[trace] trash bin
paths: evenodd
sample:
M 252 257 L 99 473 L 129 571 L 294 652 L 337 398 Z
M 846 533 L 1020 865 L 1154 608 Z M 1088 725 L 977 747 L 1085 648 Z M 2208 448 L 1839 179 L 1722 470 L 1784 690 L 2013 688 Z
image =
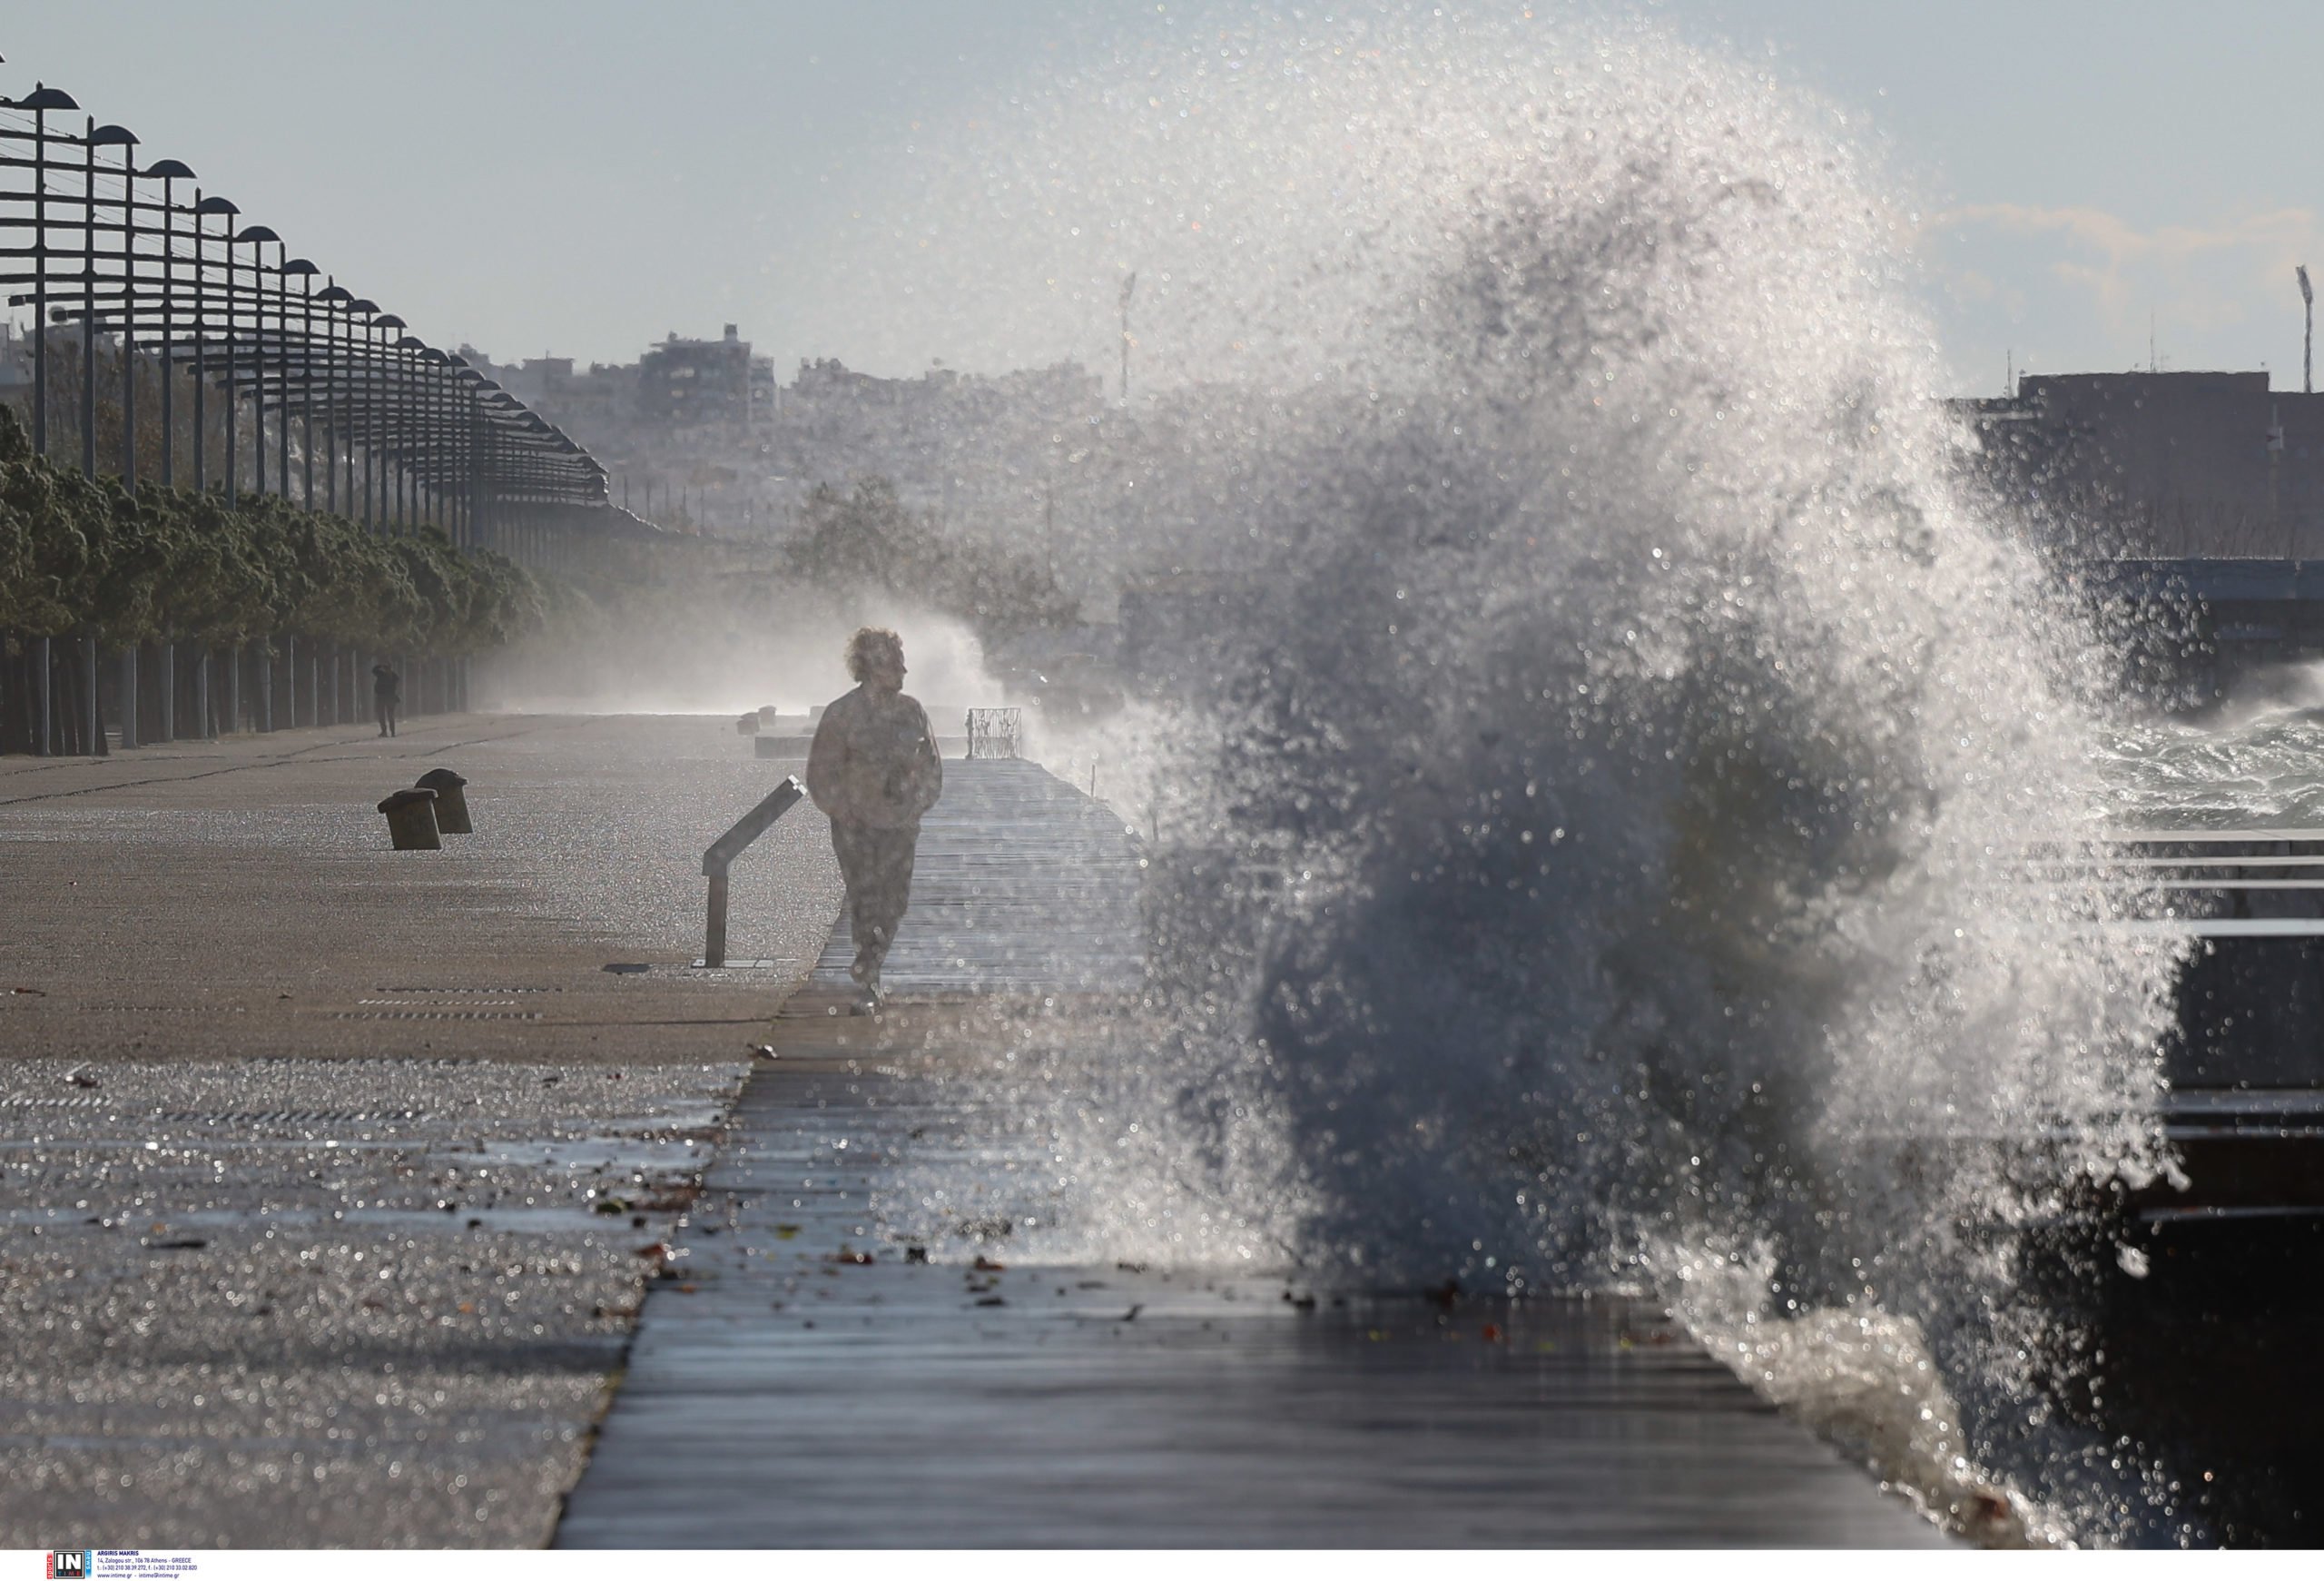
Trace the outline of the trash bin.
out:
M 473 830 L 464 794 L 465 779 L 448 768 L 437 768 L 424 775 L 416 782 L 418 787 L 436 792 L 435 819 L 439 834 L 471 834 Z
M 433 789 L 413 788 L 396 792 L 378 805 L 378 810 L 388 817 L 394 850 L 436 850 L 441 847 L 435 811 L 437 794 Z
M 756 719 L 762 726 L 770 726 L 775 724 L 780 716 L 777 706 L 768 705 L 760 707 L 756 711 Z
M 756 711 L 741 715 L 735 723 L 738 733 L 744 736 L 755 736 L 761 727 L 761 716 Z

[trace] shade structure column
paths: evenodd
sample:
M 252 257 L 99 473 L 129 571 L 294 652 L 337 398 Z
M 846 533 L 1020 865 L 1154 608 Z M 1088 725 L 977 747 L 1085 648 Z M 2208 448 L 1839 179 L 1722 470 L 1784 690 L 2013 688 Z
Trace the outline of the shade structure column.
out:
M 163 159 L 147 169 L 145 177 L 162 181 L 163 193 L 161 207 L 161 280 L 158 298 L 162 353 L 160 400 L 162 484 L 166 488 L 174 487 L 175 418 L 174 388 L 179 349 L 176 342 L 175 301 L 177 272 L 175 220 L 178 211 L 174 192 L 177 180 L 192 178 L 193 172 L 178 161 Z
M 367 299 L 357 299 L 349 304 L 350 312 L 363 314 L 361 357 L 356 367 L 355 387 L 359 420 L 351 425 L 363 449 L 362 477 L 362 524 L 369 529 L 379 530 L 375 514 L 376 389 L 375 322 L 379 308 Z M 352 481 L 352 462 L 350 457 L 350 485 Z
M 379 314 L 373 323 L 380 331 L 380 395 L 379 422 L 381 446 L 380 499 L 381 521 L 400 532 L 410 524 L 406 502 L 410 469 L 409 440 L 405 427 L 408 385 L 405 321 L 390 312 Z
M 202 220 L 214 215 L 224 221 L 219 239 L 223 243 L 224 287 L 216 295 L 224 318 L 223 356 L 226 361 L 223 487 L 230 498 L 237 491 L 237 428 L 232 393 L 235 344 L 233 221 L 240 212 L 238 206 L 222 196 L 196 193 L 196 290 L 195 428 L 197 489 L 208 486 L 206 397 L 212 376 L 209 303 L 213 292 L 209 279 L 209 233 Z
M 310 510 L 315 507 L 313 399 L 314 363 L 313 311 L 315 300 L 312 279 L 320 271 L 310 261 L 301 257 L 285 263 L 281 272 L 286 281 L 294 275 L 301 281 L 298 347 L 302 470 L 301 507 Z M 286 406 L 283 420 L 287 433 L 289 419 Z
M 96 214 L 95 163 L 97 123 L 87 117 L 84 137 L 82 199 L 83 264 L 81 289 L 82 355 L 80 371 L 83 475 L 94 479 L 96 471 L 96 436 L 95 426 L 97 374 L 95 362 L 96 301 Z
M 277 472 L 277 495 L 286 499 L 290 497 L 290 362 L 289 268 L 287 247 L 278 242 L 278 263 L 276 271 L 274 365 L 276 369 Z
M 281 247 L 281 238 L 269 226 L 254 225 L 244 227 L 232 241 L 251 245 L 251 283 L 250 294 L 251 324 L 250 387 L 252 400 L 252 492 L 263 495 L 267 487 L 266 413 L 267 332 L 265 316 L 266 299 L 262 245 L 270 241 Z M 239 404 L 241 381 L 238 373 L 230 370 L 229 383 L 235 403 Z
M 202 221 L 211 216 L 222 216 L 230 238 L 232 219 L 240 211 L 228 200 L 215 195 L 204 197 L 197 188 L 194 213 L 194 346 L 193 367 L 195 486 L 198 490 L 209 488 L 207 399 L 211 375 L 210 342 L 211 331 L 209 262 L 209 233 Z
M 35 455 L 45 457 L 48 452 L 49 344 L 51 318 L 49 309 L 48 169 L 46 116 L 49 113 L 79 109 L 76 100 L 64 92 L 37 83 L 34 93 L 17 102 L 17 107 L 34 113 L 34 172 L 33 235 L 34 293 L 34 386 L 32 393 L 33 445 Z M 48 663 L 44 637 L 43 660 L 44 738 L 49 740 L 47 711 Z
M 349 360 L 343 349 L 348 343 L 343 334 L 345 304 L 352 301 L 351 294 L 328 276 L 325 288 L 313 299 L 324 305 L 326 313 L 323 347 L 325 446 L 325 509 L 333 515 L 340 513 L 340 459 L 345 427 L 342 418 L 346 395 Z M 350 498 L 352 494 L 352 448 L 346 444 L 350 476 Z
M 111 124 L 93 128 L 90 136 L 92 163 L 96 147 L 122 148 L 122 269 L 121 304 L 116 324 L 120 367 L 121 436 L 120 471 L 123 486 L 133 490 L 136 481 L 136 350 L 135 331 L 137 306 L 135 169 L 134 153 L 138 139 L 124 127 Z M 93 286 L 88 310 L 93 319 L 98 311 Z M 94 216 L 94 194 L 91 199 L 92 222 Z

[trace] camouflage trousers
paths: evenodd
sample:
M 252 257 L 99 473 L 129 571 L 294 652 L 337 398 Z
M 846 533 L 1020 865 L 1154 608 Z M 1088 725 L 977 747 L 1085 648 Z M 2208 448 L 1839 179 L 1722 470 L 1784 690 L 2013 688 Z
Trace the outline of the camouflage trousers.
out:
M 858 963 L 875 973 L 884 959 L 908 906 L 919 829 L 916 825 L 885 829 L 835 819 L 831 825 L 833 850 L 847 886 L 852 941 L 856 945 Z

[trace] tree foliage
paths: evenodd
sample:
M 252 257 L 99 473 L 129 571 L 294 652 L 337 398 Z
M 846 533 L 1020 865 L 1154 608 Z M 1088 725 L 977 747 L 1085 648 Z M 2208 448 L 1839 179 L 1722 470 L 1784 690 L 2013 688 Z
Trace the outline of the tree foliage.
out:
M 166 638 L 231 645 L 281 632 L 378 648 L 421 648 L 443 656 L 502 647 L 539 626 L 546 613 L 542 592 L 526 570 L 490 550 L 461 550 L 434 527 L 382 538 L 343 518 L 306 509 L 281 497 L 246 494 L 237 499 L 141 484 L 133 491 L 111 479 L 91 479 L 34 456 L 14 413 L 0 407 L 0 628 L 35 637 L 90 632 L 108 645 Z
M 996 547 L 956 542 L 941 535 L 933 515 L 909 512 L 890 479 L 873 475 L 862 479 L 845 494 L 827 483 L 818 485 L 807 500 L 802 531 L 783 548 L 784 568 L 793 577 L 838 591 L 881 589 L 963 619 L 990 645 L 1036 627 L 1068 625 L 1078 619 L 1078 603 L 1063 590 L 1049 569 L 1029 557 Z

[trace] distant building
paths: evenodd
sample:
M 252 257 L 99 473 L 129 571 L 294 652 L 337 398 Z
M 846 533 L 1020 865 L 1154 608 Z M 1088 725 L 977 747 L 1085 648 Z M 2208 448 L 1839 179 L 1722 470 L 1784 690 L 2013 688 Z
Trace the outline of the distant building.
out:
M 647 351 L 638 365 L 637 410 L 640 420 L 649 427 L 682 430 L 714 426 L 745 426 L 770 416 L 774 400 L 771 361 L 753 358 L 751 343 L 740 339 L 737 325 L 729 322 L 718 341 L 683 340 L 673 331 L 664 342 Z
M 1098 415 L 1107 410 L 1100 378 L 1070 362 L 988 376 L 936 367 L 916 377 L 887 378 L 856 371 L 833 360 L 802 361 L 793 384 L 778 387 L 773 365 L 729 323 L 716 341 L 668 335 L 632 364 L 576 366 L 572 359 L 547 355 L 505 365 L 462 346 L 467 361 L 589 448 L 610 469 L 613 494 L 665 526 L 692 523 L 733 536 L 778 537 L 791 529 L 817 483 L 846 488 L 865 475 L 890 478 L 911 509 L 936 511 L 967 538 L 1017 541 L 1036 531 L 1044 540 L 1103 519 L 1089 455 Z
M 2063 547 L 2079 555 L 2118 558 L 2309 558 L 2324 556 L 2324 396 L 2272 390 L 2267 371 L 2024 375 L 2012 397 L 1950 402 L 1979 440 L 1978 468 Z

